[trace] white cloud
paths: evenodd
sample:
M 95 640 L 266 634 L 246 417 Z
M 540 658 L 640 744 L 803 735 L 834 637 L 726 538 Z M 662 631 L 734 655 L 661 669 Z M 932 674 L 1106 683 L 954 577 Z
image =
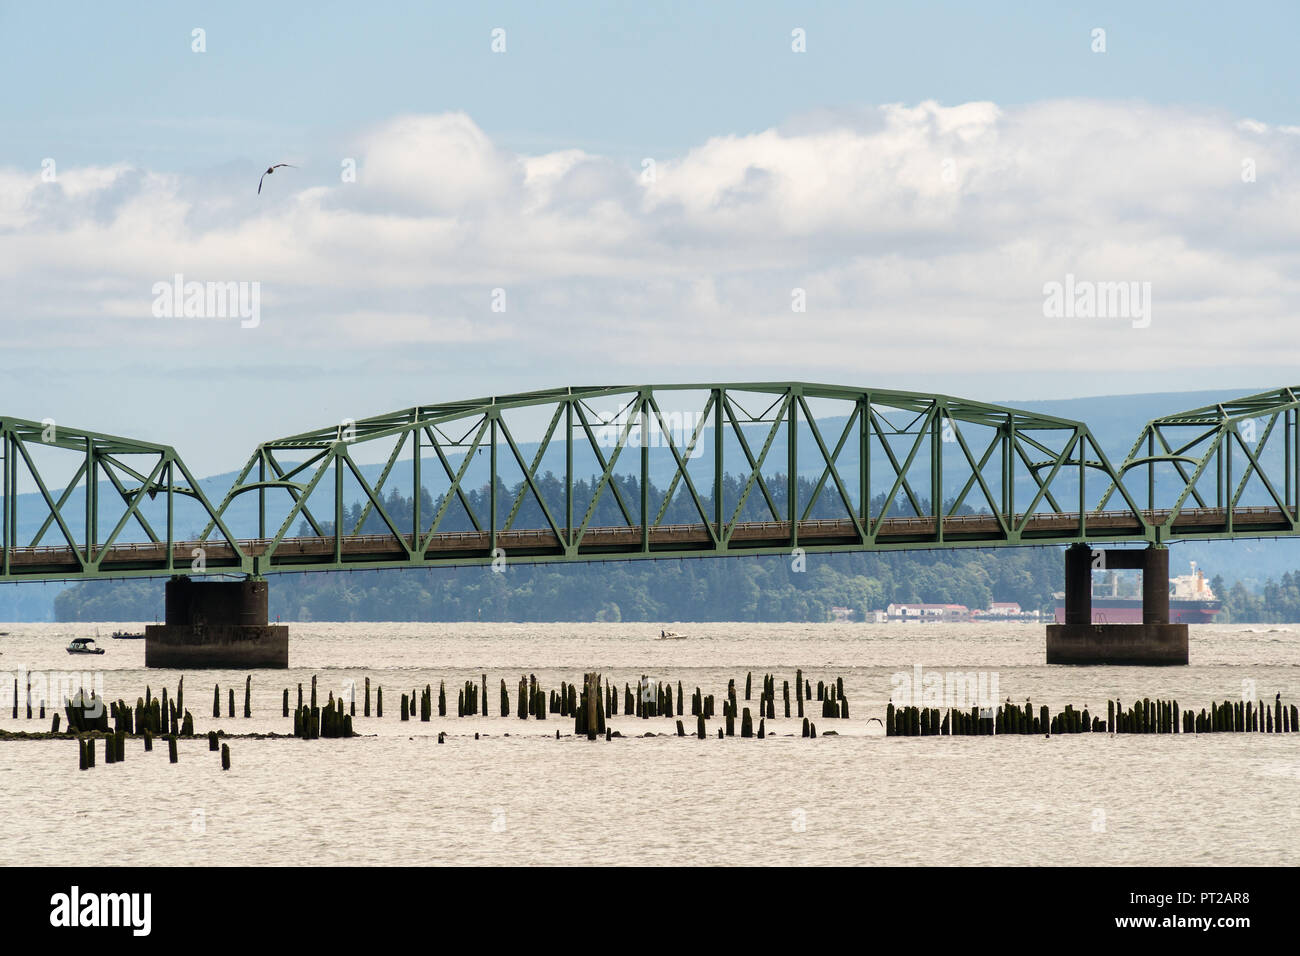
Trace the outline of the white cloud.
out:
M 298 354 L 443 346 L 471 358 L 481 343 L 522 363 L 549 363 L 568 376 L 586 366 L 665 364 L 689 378 L 692 364 L 755 364 L 858 382 L 886 352 L 891 368 L 919 362 L 934 370 L 1048 367 L 1061 369 L 1243 366 L 1300 361 L 1300 341 L 1289 335 L 1300 297 L 1300 139 L 1291 131 L 1213 112 L 1071 99 L 1003 109 L 991 103 L 892 105 L 848 114 L 802 117 L 778 129 L 712 138 L 678 157 L 657 157 L 654 182 L 642 183 L 640 167 L 574 149 L 527 157 L 500 148 L 465 114 L 395 117 L 358 137 L 358 182 L 313 178 L 312 167 L 337 170 L 338 159 L 319 156 L 256 197 L 249 183 L 123 166 L 60 168 L 58 183 L 42 182 L 38 170 L 0 169 L 0 319 L 23 326 L 9 338 L 31 348 L 95 342 L 181 349 L 292 349 Z M 179 272 L 191 279 L 262 282 L 262 323 L 253 337 L 202 326 L 129 321 L 148 314 L 151 284 Z M 1069 274 L 1088 280 L 1151 282 L 1152 326 L 1042 318 L 1043 285 Z M 790 291 L 807 289 L 807 313 L 791 313 Z M 490 311 L 493 288 L 507 289 L 507 311 Z M 1255 163 L 1256 182 L 1241 181 L 1246 159 Z

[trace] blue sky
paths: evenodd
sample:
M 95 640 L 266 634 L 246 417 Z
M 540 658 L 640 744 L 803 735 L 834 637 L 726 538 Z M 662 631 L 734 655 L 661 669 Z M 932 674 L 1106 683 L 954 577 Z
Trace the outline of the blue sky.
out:
M 471 4 L 329 2 L 312 4 L 158 2 L 117 7 L 98 3 L 63 4 L 57 16 L 41 4 L 0 3 L 3 44 L 0 77 L 9 91 L 0 161 L 21 164 L 56 151 L 72 162 L 122 161 L 184 170 L 236 159 L 254 162 L 396 113 L 464 110 L 500 144 L 523 151 L 575 146 L 616 155 L 638 156 L 687 148 L 712 135 L 761 130 L 804 112 L 933 99 L 948 105 L 980 99 L 1007 105 L 1064 97 L 1099 97 L 1212 107 L 1274 123 L 1294 123 L 1300 115 L 1300 91 L 1293 64 L 1294 38 L 1300 34 L 1300 6 L 1288 3 L 1051 3 L 485 3 Z M 808 31 L 808 56 L 786 56 L 795 25 Z M 491 55 L 490 30 L 507 29 L 507 56 Z M 1091 54 L 1090 30 L 1107 29 L 1106 56 Z M 190 52 L 192 28 L 207 30 L 207 54 Z
M 172 442 L 204 473 L 233 468 L 259 439 L 421 402 L 597 381 L 809 379 L 939 391 L 1005 400 L 1221 387 L 1259 390 L 1293 380 L 1300 166 L 1300 92 L 1293 50 L 1300 14 L 1296 4 L 794 4 L 754 3 L 602 4 L 136 4 L 0 5 L 0 257 L 0 319 L 6 322 L 3 412 Z M 262 283 L 261 327 L 241 330 L 232 322 L 149 323 L 151 286 L 180 272 L 200 280 Z M 1066 277 L 1152 283 L 1153 323 L 1044 324 L 1042 285 Z M 301 166 L 273 177 L 263 197 L 253 193 L 262 168 L 282 160 Z M 511 297 L 504 316 L 486 305 L 497 287 Z M 340 183 L 340 162 L 359 162 L 359 182 Z M 793 288 L 808 289 L 808 311 L 791 313 Z M 39 182 L 44 159 L 56 161 L 58 182 Z M 647 157 L 658 163 L 658 183 L 639 180 Z M 506 53 L 491 52 L 491 30 L 506 30 Z M 806 30 L 807 53 L 791 51 L 793 28 Z M 1239 166 L 1249 159 L 1259 178 L 1244 187 Z M 206 52 L 192 52 L 192 29 L 205 30 Z M 1093 29 L 1105 29 L 1106 52 L 1093 52 Z

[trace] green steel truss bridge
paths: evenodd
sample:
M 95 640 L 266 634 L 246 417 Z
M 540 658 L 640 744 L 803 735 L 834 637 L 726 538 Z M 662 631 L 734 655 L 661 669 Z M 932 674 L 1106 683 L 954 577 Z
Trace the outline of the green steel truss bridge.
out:
M 261 575 L 292 571 L 780 553 L 1069 544 L 1294 535 L 1300 522 L 1300 390 L 1284 388 L 1150 421 L 1120 463 L 1112 464 L 1085 423 L 941 395 L 799 383 L 746 383 L 565 388 L 413 407 L 258 444 L 229 489 L 205 491 L 172 447 L 29 420 L 0 417 L 3 469 L 0 581 L 217 574 Z

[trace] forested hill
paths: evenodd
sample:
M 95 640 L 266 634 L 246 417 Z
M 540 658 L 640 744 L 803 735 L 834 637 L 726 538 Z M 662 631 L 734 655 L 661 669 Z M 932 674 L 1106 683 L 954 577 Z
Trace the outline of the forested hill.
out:
M 510 621 L 826 621 L 833 606 L 876 609 L 895 601 L 951 602 L 982 609 L 992 600 L 1016 601 L 1028 609 L 1047 607 L 1052 591 L 1060 588 L 1062 558 L 1059 548 L 1022 548 L 993 551 L 938 551 L 805 555 L 806 571 L 796 571 L 789 556 L 643 560 L 586 564 L 508 565 L 499 573 L 485 567 L 272 575 L 270 592 L 271 616 L 286 621 L 448 621 L 471 620 Z M 59 621 L 149 621 L 162 616 L 162 581 L 83 582 L 60 594 L 54 607 Z

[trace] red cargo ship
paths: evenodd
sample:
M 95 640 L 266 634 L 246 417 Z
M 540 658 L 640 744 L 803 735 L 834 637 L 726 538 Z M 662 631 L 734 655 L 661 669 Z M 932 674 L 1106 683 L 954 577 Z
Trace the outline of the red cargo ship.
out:
M 1170 578 L 1170 623 L 1209 624 L 1221 610 L 1221 604 L 1206 581 L 1204 575 L 1193 562 L 1191 574 Z M 1094 591 L 1092 598 L 1092 623 L 1142 623 L 1142 601 L 1140 597 L 1118 597 L 1118 578 L 1112 578 L 1111 593 L 1099 595 Z M 1055 619 L 1057 623 L 1064 623 L 1063 592 L 1053 594 L 1057 601 Z

